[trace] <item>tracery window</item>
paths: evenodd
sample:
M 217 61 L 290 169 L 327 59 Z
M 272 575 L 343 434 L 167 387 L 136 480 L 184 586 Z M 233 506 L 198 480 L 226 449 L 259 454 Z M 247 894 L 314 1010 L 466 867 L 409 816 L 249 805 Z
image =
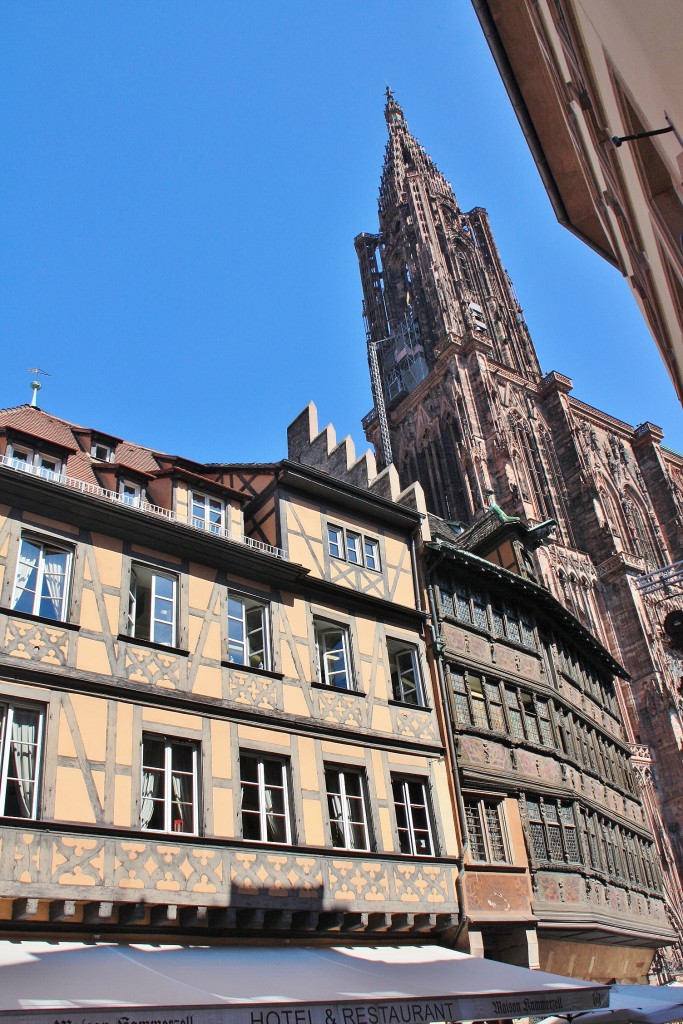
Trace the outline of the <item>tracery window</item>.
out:
M 624 504 L 625 512 L 629 530 L 632 548 L 634 553 L 645 559 L 649 566 L 655 567 L 662 564 L 664 560 L 659 551 L 650 526 L 647 522 L 644 513 L 635 500 L 628 498 Z

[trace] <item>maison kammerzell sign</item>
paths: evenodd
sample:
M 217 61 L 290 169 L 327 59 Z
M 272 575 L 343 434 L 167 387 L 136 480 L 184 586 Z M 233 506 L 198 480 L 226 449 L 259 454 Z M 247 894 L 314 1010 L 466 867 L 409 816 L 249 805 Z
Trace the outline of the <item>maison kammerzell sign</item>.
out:
M 73 1007 L 50 1011 L 26 1006 L 23 1011 L 0 1013 L 0 1019 L 17 1024 L 434 1024 L 438 1022 L 479 1021 L 506 1018 L 567 1014 L 607 1007 L 609 998 L 608 989 L 589 991 L 578 989 L 572 992 L 495 994 L 460 997 L 438 997 L 428 1000 L 394 1000 L 362 1002 L 339 1002 L 307 1004 L 277 1003 L 241 1005 L 229 1004 L 190 1007 L 140 1008 L 126 1007 L 94 1009 Z

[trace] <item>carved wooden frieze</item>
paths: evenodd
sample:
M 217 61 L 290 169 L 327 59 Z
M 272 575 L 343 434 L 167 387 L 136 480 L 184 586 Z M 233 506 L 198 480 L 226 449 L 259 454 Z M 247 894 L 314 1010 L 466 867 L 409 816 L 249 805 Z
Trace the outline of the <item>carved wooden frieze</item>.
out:
M 405 707 L 392 707 L 392 714 L 393 732 L 403 737 L 429 741 L 434 741 L 438 739 L 435 719 L 433 715 L 422 710 Z
M 156 835 L 148 839 L 58 834 L 28 829 L 4 828 L 0 830 L 0 883 L 6 897 L 25 897 L 27 885 L 36 899 L 108 900 L 118 902 L 168 903 L 293 909 L 304 910 L 307 899 L 319 909 L 343 908 L 358 911 L 404 911 L 410 913 L 453 912 L 457 905 L 455 890 L 456 866 L 433 860 L 416 861 L 362 856 L 310 855 L 284 850 L 224 847 L 193 843 L 191 836 L 177 842 Z
M 7 616 L 3 653 L 10 656 L 62 667 L 67 665 L 69 661 L 70 645 L 72 641 L 73 632 L 57 624 L 53 625 L 45 622 L 36 622 Z
M 525 915 L 531 913 L 531 904 L 529 887 L 526 875 L 493 875 L 488 872 L 479 872 L 467 870 L 465 877 L 466 904 L 468 913 L 476 917 L 491 915 L 498 917 L 501 912 L 508 914 L 518 913 Z
M 237 704 L 264 710 L 277 711 L 283 711 L 283 697 L 281 680 L 266 676 L 258 675 L 232 668 L 223 670 L 227 673 L 227 695 L 229 700 Z
M 512 771 L 514 767 L 510 752 L 504 744 L 490 740 L 486 740 L 476 736 L 462 734 L 460 738 L 460 763 L 468 763 L 472 765 L 489 766 L 505 771 Z
M 132 643 L 120 643 L 119 670 L 121 675 L 133 682 L 139 682 L 171 689 L 186 689 L 187 673 L 187 660 L 183 655 L 161 649 L 138 646 Z
M 629 918 L 642 924 L 667 926 L 666 904 L 662 898 L 629 891 L 619 886 L 575 874 L 542 871 L 534 873 L 533 882 L 534 897 L 532 910 L 540 916 L 550 911 L 554 914 L 563 909 L 570 915 L 580 909 L 593 916 L 613 916 L 617 919 Z
M 353 728 L 367 729 L 369 724 L 367 700 L 362 697 L 349 692 L 319 689 L 315 689 L 313 693 L 317 704 L 317 716 L 323 721 L 337 725 Z

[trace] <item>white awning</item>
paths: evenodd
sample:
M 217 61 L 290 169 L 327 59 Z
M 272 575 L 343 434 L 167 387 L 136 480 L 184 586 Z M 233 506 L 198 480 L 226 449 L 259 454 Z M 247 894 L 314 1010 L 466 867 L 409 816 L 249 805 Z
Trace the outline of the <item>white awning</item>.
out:
M 434 1021 L 461 1021 L 571 1013 L 608 1006 L 608 987 L 477 958 L 436 946 L 406 947 L 205 947 L 29 942 L 12 942 L 0 941 L 0 1018 L 10 1018 L 16 1024 L 236 1024 L 427 1024 Z
M 583 1014 L 577 1020 L 577 1024 L 668 1024 L 675 1021 L 683 1020 L 683 987 L 676 986 L 612 985 L 610 991 L 609 1007 Z M 552 1016 L 539 1024 L 567 1024 L 566 1020 Z

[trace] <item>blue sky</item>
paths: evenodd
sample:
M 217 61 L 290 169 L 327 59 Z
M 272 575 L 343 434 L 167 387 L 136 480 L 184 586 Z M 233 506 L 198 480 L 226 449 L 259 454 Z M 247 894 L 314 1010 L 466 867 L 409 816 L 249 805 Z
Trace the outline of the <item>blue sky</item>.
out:
M 667 445 L 683 451 L 682 411 L 638 310 L 621 276 L 557 224 L 468 0 L 304 2 L 106 2 L 4 0 L 0 8 L 0 84 L 3 100 L 0 212 L 4 242 L 0 272 L 0 327 L 3 350 L 0 407 L 30 399 L 28 366 L 47 369 L 41 406 L 65 418 L 170 452 L 206 461 L 276 459 L 286 455 L 286 426 L 311 398 L 321 418 L 365 448 L 360 421 L 371 405 L 353 236 L 377 229 L 377 194 L 385 137 L 382 94 L 390 82 L 412 129 L 452 184 L 462 207 L 485 206 L 546 372 L 554 368 L 573 378 L 575 396 L 635 425 L 648 419 L 665 428 Z

